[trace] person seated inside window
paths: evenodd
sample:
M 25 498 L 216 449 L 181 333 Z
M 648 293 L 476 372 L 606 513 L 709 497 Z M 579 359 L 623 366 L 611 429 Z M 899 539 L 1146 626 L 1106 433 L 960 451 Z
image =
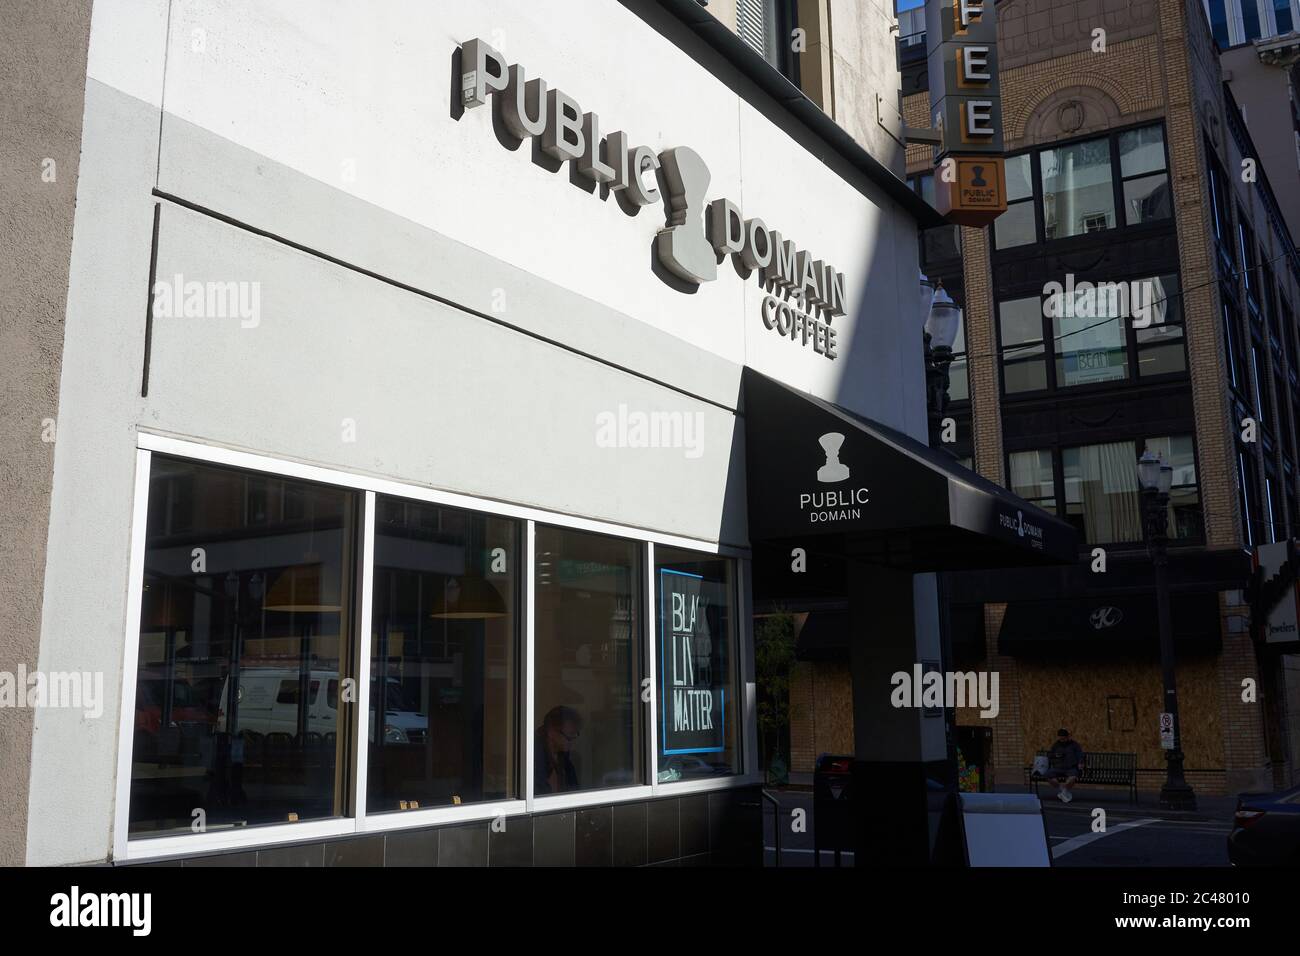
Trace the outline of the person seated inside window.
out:
M 542 726 L 536 732 L 534 750 L 534 793 L 538 795 L 567 792 L 579 789 L 577 772 L 570 755 L 571 748 L 579 736 L 581 725 L 581 716 L 573 708 L 561 705 L 554 707 L 545 715 Z

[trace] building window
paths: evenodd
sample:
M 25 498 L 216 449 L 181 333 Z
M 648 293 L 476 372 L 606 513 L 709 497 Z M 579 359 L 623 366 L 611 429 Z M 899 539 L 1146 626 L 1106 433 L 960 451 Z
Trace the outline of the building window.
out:
M 1225 175 L 1216 161 L 1212 157 L 1208 163 L 1209 188 L 1214 231 L 1221 275 L 1225 277 L 1235 269 L 1235 261 L 1233 250 L 1231 216 Z M 1207 140 L 1206 147 L 1208 153 L 1213 157 L 1213 147 Z
M 1027 153 L 1007 158 L 1005 165 L 1007 196 L 1007 210 L 994 221 L 994 238 L 998 250 L 1034 243 L 1036 239 L 1036 219 L 1031 155 Z
M 1255 272 L 1257 264 L 1255 245 L 1250 232 L 1250 224 L 1242 210 L 1238 208 L 1237 226 L 1238 234 L 1238 243 L 1242 272 L 1242 279 L 1252 320 L 1259 320 L 1258 282 Z
M 1227 0 L 1206 0 L 1207 13 L 1211 30 L 1215 40 L 1221 50 L 1230 46 L 1228 22 Z
M 999 330 L 1002 355 L 1003 389 L 1007 394 L 1041 390 L 1047 388 L 1047 369 L 1043 336 L 1043 301 L 1037 296 L 1025 298 L 1005 301 L 999 304 Z
M 522 797 L 516 769 L 519 620 L 516 586 L 520 532 L 518 521 L 382 495 L 376 499 L 372 616 L 371 674 L 367 811 L 376 812 Z
M 1064 295 L 1049 298 L 1045 305 L 1052 318 L 1052 332 L 1056 357 L 1056 385 L 1061 388 L 1128 378 L 1128 354 L 1126 344 L 1126 319 L 1121 317 L 1127 310 L 1127 303 L 1120 303 L 1121 289 L 1127 299 L 1127 287 L 1111 283 L 1075 296 L 1073 301 L 1068 301 Z
M 1265 505 L 1266 513 L 1265 517 L 1266 525 L 1264 532 L 1269 542 L 1275 542 L 1280 539 L 1282 532 L 1281 526 L 1283 513 L 1281 504 L 1277 497 L 1277 480 L 1270 474 L 1265 476 Z
M 953 359 L 949 369 L 949 388 L 948 392 L 950 401 L 957 402 L 968 401 L 970 397 L 969 378 L 969 367 L 965 339 L 964 316 L 964 310 L 953 345 Z
M 1254 0 L 1236 0 L 1240 14 L 1243 34 L 1241 42 L 1249 42 L 1260 38 L 1263 32 L 1259 10 Z
M 642 784 L 640 679 L 641 671 L 639 588 L 640 547 L 633 541 L 542 525 L 536 527 L 536 601 L 534 649 L 535 693 L 533 759 L 535 796 Z
M 1241 509 L 1245 547 L 1253 548 L 1257 540 L 1255 527 L 1258 509 L 1255 505 L 1258 493 L 1255 483 L 1255 463 L 1252 454 L 1239 448 L 1238 456 L 1239 505 Z
M 1104 137 L 1043 150 L 1039 155 L 1045 237 L 1048 241 L 1115 227 L 1115 216 L 1110 139 Z
M 207 829 L 343 816 L 347 801 L 348 724 L 336 701 L 338 684 L 355 673 L 351 622 L 357 494 L 348 490 L 154 455 L 150 478 L 136 684 L 129 829 L 131 836 L 190 831 L 194 808 L 204 808 Z M 287 519 L 267 505 L 287 494 L 298 503 L 295 516 Z M 257 488 L 256 507 L 250 507 L 249 486 Z
M 797 0 L 736 0 L 736 29 L 740 38 L 797 86 L 799 86 L 798 57 L 794 50 L 793 35 L 798 25 L 796 16 Z
M 1142 541 L 1142 530 L 1136 473 L 1137 454 L 1134 441 L 1115 442 L 1063 449 L 1062 456 L 1066 518 L 1078 529 L 1089 544 Z
M 1146 326 L 1134 328 L 1137 355 L 1137 368 L 1140 377 L 1179 373 L 1186 371 L 1186 358 L 1184 342 L 1184 313 L 1178 275 L 1165 275 L 1139 281 L 1140 296 L 1150 310 L 1151 321 Z
M 655 547 L 658 628 L 657 665 L 659 679 L 657 780 L 661 783 L 733 773 L 739 770 L 734 665 L 736 621 L 734 563 L 728 559 L 667 547 Z
M 1118 142 L 1124 206 L 1125 224 L 1131 225 L 1169 218 L 1172 214 L 1171 196 L 1166 168 L 1165 146 L 1162 126 L 1155 125 L 1128 130 L 1119 134 Z
M 1274 15 L 1276 35 L 1284 35 L 1292 32 L 1294 21 L 1291 6 L 1291 0 L 1272 0 L 1272 7 Z
M 1231 388 L 1240 391 L 1243 383 L 1243 358 L 1239 345 L 1240 331 L 1237 326 L 1237 316 L 1229 291 L 1220 283 L 1221 307 L 1228 360 L 1229 383 Z
M 1259 344 L 1252 343 L 1251 352 L 1251 375 L 1255 417 L 1260 426 L 1265 428 L 1269 427 L 1267 412 L 1268 399 L 1265 390 L 1265 380 L 1261 354 L 1262 350 Z
M 1008 471 L 1010 478 L 1010 490 L 1016 495 L 1053 514 L 1057 512 L 1053 455 L 1049 448 L 1027 451 L 1013 452 L 1008 455 Z
M 1146 440 L 1145 449 L 1161 456 L 1172 467 L 1172 479 L 1167 519 L 1170 536 L 1177 541 L 1202 540 L 1204 536 L 1203 515 L 1200 500 L 1193 440 L 1190 435 L 1151 438 Z

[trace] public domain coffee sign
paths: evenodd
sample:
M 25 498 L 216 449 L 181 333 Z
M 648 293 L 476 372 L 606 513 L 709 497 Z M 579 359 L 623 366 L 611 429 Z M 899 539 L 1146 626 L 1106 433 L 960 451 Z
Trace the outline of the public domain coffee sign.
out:
M 461 44 L 461 102 L 466 109 L 482 106 L 496 95 L 504 123 L 517 139 L 539 138 L 541 150 L 557 161 L 573 163 L 580 175 L 623 196 L 632 206 L 641 207 L 662 202 L 666 225 L 656 234 L 654 250 L 658 262 L 675 276 L 692 286 L 717 279 L 719 259 L 732 256 L 744 272 L 754 273 L 767 293 L 761 304 L 761 319 L 766 329 L 833 361 L 837 356 L 836 330 L 830 326 L 834 317 L 845 315 L 845 279 L 842 273 L 755 217 L 746 219 L 737 203 L 722 197 L 705 202 L 711 176 L 702 156 L 686 146 L 657 150 L 647 145 L 633 145 L 623 130 L 602 135 L 599 116 L 582 110 L 572 97 L 537 78 L 528 79 L 521 64 L 508 65 L 502 55 L 479 38 Z

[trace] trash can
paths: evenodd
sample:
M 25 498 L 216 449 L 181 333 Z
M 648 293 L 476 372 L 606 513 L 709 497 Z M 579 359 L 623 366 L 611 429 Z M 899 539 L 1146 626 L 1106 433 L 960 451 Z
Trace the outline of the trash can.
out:
M 821 866 L 821 855 L 823 850 L 834 852 L 834 866 L 842 866 L 841 852 L 853 849 L 854 819 L 852 813 L 852 756 L 823 754 L 816 760 L 813 786 L 814 808 L 813 832 L 814 838 L 814 866 Z

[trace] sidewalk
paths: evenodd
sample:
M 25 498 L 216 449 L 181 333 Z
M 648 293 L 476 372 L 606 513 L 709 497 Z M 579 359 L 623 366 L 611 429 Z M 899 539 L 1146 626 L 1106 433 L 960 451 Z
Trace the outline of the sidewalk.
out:
M 1125 811 L 1168 820 L 1207 820 L 1219 822 L 1231 822 L 1236 806 L 1236 796 L 1196 794 L 1197 809 L 1193 811 L 1175 811 L 1162 809 L 1159 805 L 1159 792 L 1154 790 L 1138 790 L 1136 805 L 1128 789 L 1121 787 L 1080 786 L 1075 788 L 1073 801 L 1067 805 L 1056 799 L 1054 789 L 1043 783 L 1038 790 L 1045 809 L 1090 813 L 1095 807 L 1101 807 L 1110 812 Z M 1025 786 L 997 786 L 996 792 L 1025 794 L 1033 790 Z

